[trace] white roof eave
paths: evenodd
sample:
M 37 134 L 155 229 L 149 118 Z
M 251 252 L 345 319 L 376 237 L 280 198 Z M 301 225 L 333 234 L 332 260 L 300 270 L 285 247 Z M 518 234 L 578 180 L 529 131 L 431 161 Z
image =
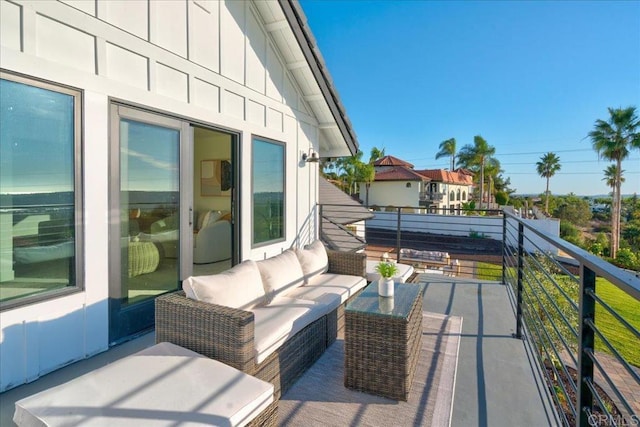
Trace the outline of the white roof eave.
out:
M 300 6 L 296 0 L 255 1 L 256 7 L 274 44 L 280 52 L 287 66 L 288 71 L 295 81 L 312 113 L 318 121 L 320 153 L 320 157 L 339 157 L 355 154 L 358 148 L 357 139 L 332 82 Z

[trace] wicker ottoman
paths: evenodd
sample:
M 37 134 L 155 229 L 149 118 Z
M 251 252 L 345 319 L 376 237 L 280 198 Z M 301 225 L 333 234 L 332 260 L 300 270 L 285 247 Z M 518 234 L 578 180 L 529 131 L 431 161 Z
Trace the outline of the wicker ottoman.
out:
M 137 241 L 131 241 L 128 246 L 128 277 L 133 277 L 152 272 L 156 270 L 159 264 L 159 252 L 156 246 L 153 242 Z
M 394 298 L 378 297 L 377 282 L 371 282 L 355 300 L 348 304 L 345 310 L 345 387 L 398 400 L 407 401 L 418 361 L 422 329 L 422 297 L 424 286 L 420 284 L 395 284 Z
M 170 343 L 161 343 L 79 377 L 69 382 L 15 402 L 14 422 L 19 426 L 61 426 L 80 425 L 103 426 L 177 426 L 215 425 L 220 426 L 275 425 L 277 420 L 277 402 L 273 400 L 273 385 L 243 373 L 229 366 Z

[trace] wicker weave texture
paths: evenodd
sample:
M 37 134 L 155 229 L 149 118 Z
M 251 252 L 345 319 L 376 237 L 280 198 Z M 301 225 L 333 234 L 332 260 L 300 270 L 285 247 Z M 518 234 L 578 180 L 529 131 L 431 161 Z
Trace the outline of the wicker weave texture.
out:
M 329 263 L 328 270 L 329 273 L 340 274 L 364 277 L 366 278 L 366 254 L 364 253 L 340 252 L 331 250 L 327 250 L 328 259 Z
M 274 385 L 274 398 L 279 399 L 295 382 L 323 353 L 326 348 L 326 317 L 323 316 L 300 331 L 288 340 L 256 368 L 255 376 Z
M 160 296 L 155 300 L 155 308 L 156 342 L 170 342 L 222 362 L 251 375 L 255 374 L 254 333 L 254 316 L 252 312 L 235 309 L 228 307 L 191 300 L 184 296 L 184 292 L 181 291 Z
M 346 311 L 345 316 L 345 387 L 398 400 L 407 401 L 418 361 L 422 326 L 422 293 L 418 293 L 407 318 Z
M 252 420 L 246 425 L 249 427 L 276 427 L 278 420 L 278 401 L 277 399 L 266 408 Z

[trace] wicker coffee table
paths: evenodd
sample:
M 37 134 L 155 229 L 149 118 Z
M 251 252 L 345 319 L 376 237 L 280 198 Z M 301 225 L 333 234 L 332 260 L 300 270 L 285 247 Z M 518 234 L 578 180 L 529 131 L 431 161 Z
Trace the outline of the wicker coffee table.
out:
M 425 285 L 396 283 L 393 298 L 380 297 L 377 292 L 377 282 L 371 282 L 355 300 L 348 304 L 345 310 L 345 387 L 398 400 L 407 401 L 418 360 L 421 341 L 422 321 L 422 296 Z

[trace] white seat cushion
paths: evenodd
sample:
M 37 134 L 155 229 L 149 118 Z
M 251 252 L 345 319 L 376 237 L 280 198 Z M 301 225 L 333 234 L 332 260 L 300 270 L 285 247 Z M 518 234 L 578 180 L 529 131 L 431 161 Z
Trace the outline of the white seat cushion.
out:
M 299 298 L 327 303 L 326 294 L 339 296 L 339 299 L 333 303 L 336 306 L 331 307 L 329 311 L 334 309 L 340 304 L 344 303 L 349 298 L 367 285 L 367 281 L 363 277 L 329 273 L 325 273 L 311 279 L 307 285 L 294 289 L 286 294 L 293 298 Z
M 193 276 L 183 281 L 183 289 L 187 297 L 195 300 L 246 310 L 250 309 L 265 302 L 265 293 L 258 267 L 254 261 L 247 260 L 222 273 L 206 276 Z
M 273 385 L 241 372 L 227 365 L 170 343 L 161 343 L 88 373 L 66 383 L 49 389 L 16 402 L 14 420 L 18 426 L 49 426 L 88 425 L 100 427 L 121 426 L 125 427 L 195 425 L 244 426 L 273 402 Z
M 301 286 L 304 282 L 302 269 L 296 255 L 293 250 L 287 250 L 276 256 L 263 260 L 257 261 L 256 263 L 261 275 L 265 294 L 266 292 L 268 300 L 273 300 L 277 295 L 297 286 Z
M 317 302 L 278 296 L 266 306 L 256 307 L 252 310 L 254 314 L 255 324 L 254 342 L 256 357 L 256 363 L 261 363 L 287 340 L 308 325 L 326 314 L 327 310 L 325 304 Z
M 317 240 L 303 249 L 296 249 L 295 252 L 301 266 L 305 279 L 305 283 L 308 283 L 309 279 L 317 275 L 324 273 L 328 271 L 328 258 L 326 250 L 323 243 L 319 240 Z
M 398 272 L 393 278 L 394 282 L 399 283 L 406 283 L 407 279 L 414 273 L 414 267 L 410 265 L 401 263 L 395 263 L 398 268 Z M 367 281 L 371 282 L 380 279 L 380 274 L 375 271 L 375 268 L 380 261 L 368 260 L 367 259 L 366 264 Z

